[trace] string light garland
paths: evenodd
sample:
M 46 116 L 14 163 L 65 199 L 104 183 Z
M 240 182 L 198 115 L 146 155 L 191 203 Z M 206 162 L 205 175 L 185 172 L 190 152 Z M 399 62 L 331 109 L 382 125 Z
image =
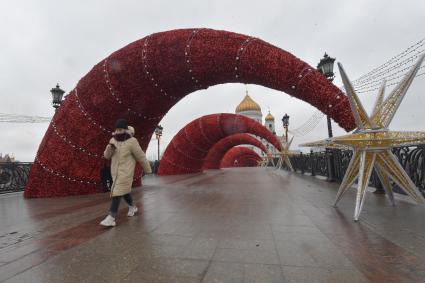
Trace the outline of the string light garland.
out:
M 101 124 L 93 119 L 90 114 L 86 111 L 83 105 L 82 105 L 78 95 L 78 91 L 77 88 L 75 88 L 72 93 L 74 94 L 76 101 L 76 103 L 77 107 L 86 118 L 94 125 L 110 135 L 112 135 L 113 132 L 109 130 Z
M 423 39 L 422 39 L 416 43 L 410 46 L 406 49 L 400 53 L 394 56 L 386 62 L 370 71 L 352 82 L 353 85 L 357 84 L 363 80 L 367 79 L 372 75 L 381 70 L 385 68 L 389 68 L 389 66 L 395 62 L 399 61 L 400 59 L 413 52 L 414 52 L 420 48 L 425 45 L 425 38 Z
M 196 86 L 196 87 L 200 89 L 202 88 L 202 86 L 199 82 L 199 81 L 195 76 L 192 65 L 191 64 L 192 62 L 190 57 L 191 53 L 191 44 L 193 40 L 196 36 L 199 33 L 200 29 L 197 29 L 193 30 L 189 37 L 187 42 L 185 46 L 185 60 L 188 71 L 192 81 Z
M 365 85 L 371 84 L 372 82 L 376 83 L 376 82 L 380 83 L 384 79 L 388 80 L 389 77 L 404 72 L 408 70 L 414 65 L 417 60 L 425 51 L 425 49 L 401 61 L 394 65 L 390 65 L 386 68 L 375 74 L 369 78 L 363 80 L 353 84 L 356 88 L 361 87 Z M 403 67 L 405 67 L 403 69 L 399 70 L 399 69 Z
M 306 122 L 299 127 L 293 130 L 288 130 L 288 132 L 297 137 L 304 136 L 308 134 L 317 127 L 317 126 L 325 115 L 325 114 L 320 111 L 316 111 Z
M 147 58 L 147 50 L 149 45 L 149 41 L 152 36 L 153 35 L 148 35 L 144 41 L 142 51 L 142 64 L 143 70 L 148 79 L 152 84 L 164 97 L 171 98 L 171 99 L 176 101 L 180 100 L 180 97 L 177 97 L 170 94 L 163 89 L 158 83 L 153 76 L 149 68 L 149 66 Z
M 240 47 L 238 48 L 236 57 L 235 58 L 235 65 L 234 69 L 235 77 L 236 79 L 240 79 L 240 65 L 241 59 L 247 48 L 249 44 L 250 44 L 256 40 L 256 38 L 252 37 L 248 37 L 248 38 L 244 40 Z
M 82 105 L 78 95 L 78 91 L 77 88 L 75 88 L 72 93 L 75 95 L 77 106 L 79 109 L 88 120 L 94 125 L 99 128 L 110 136 L 112 136 L 113 132 L 114 131 L 109 130 L 104 126 L 95 120 L 85 109 L 83 105 Z M 138 138 L 138 140 L 145 140 L 149 139 L 150 141 L 150 137 L 147 135 L 143 135 Z M 67 96 L 71 96 L 72 98 L 72 94 Z
M 297 89 L 300 82 L 312 72 L 312 68 L 310 67 L 306 67 L 302 69 L 298 75 L 293 78 L 296 80 L 296 81 L 292 83 L 292 84 L 291 88 L 295 90 Z
M 114 98 L 118 104 L 121 104 L 125 106 L 128 112 L 129 113 L 137 116 L 144 119 L 153 121 L 157 121 L 163 118 L 164 116 L 165 115 L 161 115 L 154 117 L 152 117 L 146 116 L 141 113 L 134 110 L 129 106 L 128 105 L 124 105 L 123 100 L 118 96 L 118 92 L 114 89 L 112 85 L 107 67 L 107 65 L 108 59 L 106 58 L 103 65 L 104 71 L 104 76 L 105 82 L 107 86 L 110 91 L 110 93 Z
M 375 88 L 370 88 L 365 90 L 359 91 L 357 91 L 358 94 L 372 92 L 372 91 L 376 91 L 380 89 L 380 87 L 373 87 Z M 396 81 L 398 82 L 394 82 L 386 85 L 387 87 L 397 85 L 402 81 Z M 419 73 L 421 74 L 416 75 L 416 77 L 419 77 L 425 74 L 425 72 L 423 73 Z
M 402 69 L 392 72 L 387 75 L 375 80 L 367 82 L 368 83 L 363 84 L 360 86 L 354 86 L 356 90 L 362 90 L 370 88 L 370 87 L 379 86 L 382 82 L 384 79 L 387 83 L 393 81 L 397 79 L 403 78 L 407 71 L 411 69 L 411 67 L 415 64 L 412 64 Z M 422 66 L 420 69 L 424 68 L 425 66 Z
M 370 71 L 352 82 L 352 84 L 358 94 L 376 91 L 380 89 L 380 83 L 384 80 L 388 81 L 387 87 L 396 85 L 401 82 L 402 78 L 413 65 L 416 60 L 425 53 L 425 39 L 423 39 L 410 46 L 402 52 L 393 57 L 386 62 Z M 424 76 L 425 72 L 417 72 L 416 77 Z M 342 85 L 342 90 L 346 90 L 345 89 Z M 423 65 L 420 69 L 424 69 Z
M 84 184 L 94 185 L 98 185 L 101 184 L 97 182 L 92 180 L 85 180 L 79 179 L 75 177 L 71 176 L 67 176 L 67 175 L 54 170 L 48 167 L 44 164 L 36 157 L 35 160 L 35 162 L 39 164 L 45 171 L 55 176 L 63 179 L 69 181 Z
M 73 148 L 80 151 L 81 152 L 95 158 L 102 158 L 104 157 L 100 155 L 95 153 L 92 153 L 86 149 L 77 145 L 70 140 L 70 139 L 65 136 L 61 134 L 60 134 L 54 121 L 51 122 L 51 123 L 53 130 L 56 134 L 58 136 L 67 144 Z

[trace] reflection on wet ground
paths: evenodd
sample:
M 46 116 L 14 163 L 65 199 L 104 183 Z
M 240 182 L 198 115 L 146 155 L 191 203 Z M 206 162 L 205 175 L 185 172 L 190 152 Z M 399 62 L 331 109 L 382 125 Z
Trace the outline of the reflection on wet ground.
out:
M 425 277 L 425 208 L 400 199 L 396 207 L 392 207 L 383 195 L 368 193 L 360 223 L 352 222 L 355 195 L 353 189 L 343 198 L 338 209 L 330 207 L 338 185 L 308 176 L 261 168 L 240 168 L 218 171 L 210 171 L 204 174 L 146 178 L 144 187 L 133 190 L 133 196 L 140 209 L 137 217 L 127 218 L 127 206 L 122 202 L 116 228 L 106 229 L 98 225 L 105 215 L 109 205 L 109 196 L 105 194 L 51 199 L 23 199 L 21 194 L 0 196 L 0 281 L 12 282 L 309 282 L 422 282 Z

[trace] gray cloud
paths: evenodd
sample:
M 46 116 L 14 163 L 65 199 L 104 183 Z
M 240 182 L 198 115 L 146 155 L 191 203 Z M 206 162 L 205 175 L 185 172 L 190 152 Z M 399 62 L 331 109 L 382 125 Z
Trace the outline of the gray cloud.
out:
M 424 21 L 425 1 L 305 1 L 227 1 L 114 1 L 110 0 L 82 1 L 3 1 L 0 13 L 0 35 L 2 42 L 0 49 L 0 112 L 30 115 L 50 116 L 54 113 L 50 105 L 50 90 L 58 81 L 67 92 L 98 62 L 112 52 L 133 41 L 155 32 L 186 27 L 205 27 L 227 30 L 256 36 L 291 52 L 314 67 L 325 51 L 342 62 L 350 77 L 354 79 L 382 63 L 424 37 Z M 209 113 L 232 112 L 244 95 L 245 87 L 239 84 L 225 84 L 191 94 L 176 105 L 163 120 L 164 130 L 164 146 L 180 128 L 195 118 Z M 0 152 L 12 152 L 19 160 L 32 161 L 46 129 L 47 124 L 10 124 L 0 123 Z M 278 133 L 281 133 L 280 117 L 287 112 L 291 117 L 291 127 L 297 127 L 306 121 L 314 112 L 314 108 L 283 93 L 258 86 L 249 85 L 251 96 L 263 107 L 263 114 L 267 113 L 268 106 L 276 118 Z M 423 110 L 425 83 L 424 76 L 414 82 L 392 125 L 392 129 L 421 129 L 425 114 Z M 300 143 L 325 137 L 327 132 L 324 118 L 317 128 L 307 136 L 294 140 L 295 146 Z M 369 109 L 373 102 L 373 94 L 364 94 L 361 98 Z M 156 155 L 156 146 L 153 142 L 147 151 L 149 156 Z M 344 132 L 334 124 L 335 133 L 339 134 Z M 335 83 L 340 85 L 338 73 Z

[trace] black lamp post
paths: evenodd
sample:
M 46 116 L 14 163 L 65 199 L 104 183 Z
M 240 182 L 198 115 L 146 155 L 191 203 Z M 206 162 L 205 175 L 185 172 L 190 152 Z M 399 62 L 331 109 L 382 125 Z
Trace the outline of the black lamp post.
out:
M 163 127 L 161 125 L 157 125 L 155 129 L 155 133 L 158 145 L 158 162 L 160 159 L 160 139 L 163 133 Z
M 335 58 L 330 57 L 325 53 L 323 58 L 322 58 L 317 66 L 318 71 L 324 75 L 331 83 L 335 77 L 333 70 Z M 334 181 L 335 179 L 335 166 L 334 159 L 333 157 L 335 153 L 334 150 L 330 149 L 326 149 L 327 156 L 328 170 L 328 176 L 327 180 L 330 181 Z M 328 114 L 327 116 L 328 136 L 329 138 L 333 137 L 331 122 L 330 116 Z
M 323 58 L 320 61 L 317 66 L 318 71 L 324 75 L 328 80 L 332 82 L 335 77 L 335 75 L 333 71 L 335 58 L 330 57 L 325 53 Z M 328 135 L 330 137 L 334 136 L 333 135 L 332 131 L 331 122 L 329 115 L 327 115 Z
M 66 92 L 60 88 L 58 83 L 56 86 L 56 87 L 51 89 L 50 91 L 52 95 L 52 105 L 55 109 L 56 112 L 58 108 L 59 108 L 62 103 L 63 94 Z
M 290 116 L 288 116 L 285 112 L 285 114 L 282 119 L 283 126 L 285 130 L 285 139 L 287 143 L 288 141 L 288 132 L 289 120 Z

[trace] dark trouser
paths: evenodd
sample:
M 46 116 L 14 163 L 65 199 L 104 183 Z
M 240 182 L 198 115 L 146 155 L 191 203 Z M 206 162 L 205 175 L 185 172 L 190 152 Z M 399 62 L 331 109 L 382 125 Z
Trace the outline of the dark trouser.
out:
M 116 217 L 119 206 L 121 199 L 122 196 L 129 206 L 132 206 L 133 204 L 132 198 L 130 194 L 125 194 L 127 195 L 112 197 L 112 200 L 110 208 L 110 215 L 115 218 Z

